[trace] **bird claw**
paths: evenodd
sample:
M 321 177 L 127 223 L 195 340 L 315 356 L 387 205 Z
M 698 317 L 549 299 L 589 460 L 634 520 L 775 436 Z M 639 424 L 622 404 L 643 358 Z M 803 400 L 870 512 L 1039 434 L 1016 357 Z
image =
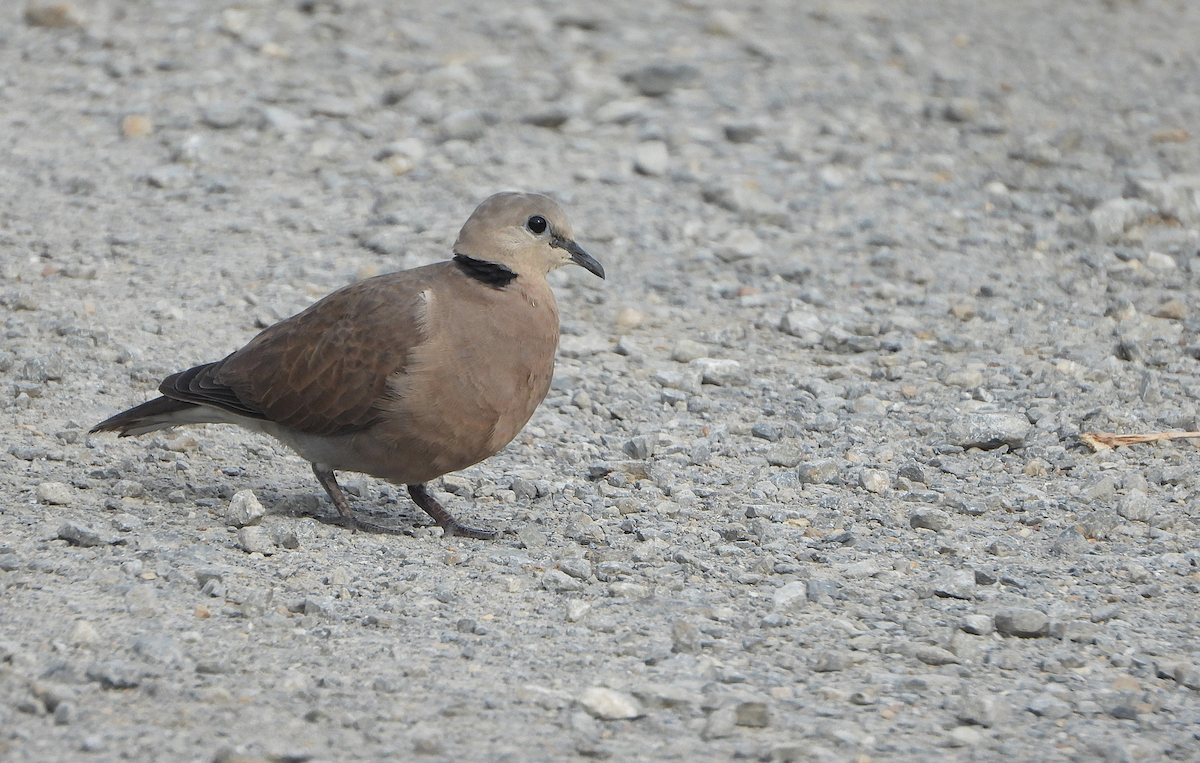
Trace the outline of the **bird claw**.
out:
M 452 522 L 442 526 L 445 536 L 457 536 L 489 541 L 497 538 L 501 534 L 497 531 L 463 525 L 453 520 Z
M 356 517 L 344 518 L 344 521 L 339 523 L 353 531 L 358 531 L 375 534 L 398 535 L 413 535 L 413 530 L 404 528 L 393 528 L 365 521 Z

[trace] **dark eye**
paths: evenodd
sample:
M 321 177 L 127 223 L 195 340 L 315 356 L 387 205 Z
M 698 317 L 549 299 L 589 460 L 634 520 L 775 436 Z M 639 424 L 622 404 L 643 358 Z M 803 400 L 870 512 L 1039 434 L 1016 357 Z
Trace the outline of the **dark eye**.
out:
M 536 235 L 541 235 L 548 229 L 548 223 L 545 218 L 539 215 L 534 215 L 527 220 L 527 228 Z

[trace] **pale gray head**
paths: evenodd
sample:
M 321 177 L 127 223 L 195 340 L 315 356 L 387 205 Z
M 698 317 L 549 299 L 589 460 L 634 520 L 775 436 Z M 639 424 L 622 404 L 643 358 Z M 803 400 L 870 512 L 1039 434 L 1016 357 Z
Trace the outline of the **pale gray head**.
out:
M 604 270 L 600 263 L 575 243 L 570 225 L 562 209 L 552 199 L 539 194 L 504 192 L 489 197 L 478 206 L 462 228 L 454 246 L 454 254 L 503 265 L 518 275 L 545 276 L 548 272 L 569 263 L 574 263 L 604 279 Z

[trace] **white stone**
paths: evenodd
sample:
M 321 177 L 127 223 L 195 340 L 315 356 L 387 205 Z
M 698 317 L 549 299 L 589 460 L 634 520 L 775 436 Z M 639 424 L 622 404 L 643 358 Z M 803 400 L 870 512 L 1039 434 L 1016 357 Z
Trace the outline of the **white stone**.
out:
M 1158 251 L 1152 251 L 1148 253 L 1145 262 L 1146 266 L 1151 269 L 1163 272 L 1173 271 L 1177 269 L 1178 265 L 1175 259 L 1169 255 Z
M 40 502 L 55 505 L 72 505 L 75 501 L 75 490 L 67 484 L 59 482 L 47 482 L 39 484 L 36 488 L 36 493 Z
M 812 313 L 804 311 L 790 311 L 784 315 L 780 325 L 781 331 L 792 336 L 814 342 L 818 341 L 825 328 L 824 324 L 818 316 Z
M 665 388 L 679 390 L 691 394 L 697 394 L 701 391 L 702 379 L 702 374 L 698 369 L 690 368 L 686 372 L 672 371 L 660 371 L 653 374 L 651 379 Z
M 835 190 L 845 187 L 849 180 L 849 173 L 844 169 L 835 165 L 827 165 L 819 170 L 818 174 L 821 181 L 828 189 Z
M 277 106 L 266 106 L 261 109 L 262 117 L 267 126 L 284 136 L 291 136 L 302 131 L 312 121 L 304 119 L 285 109 Z
M 563 571 L 556 569 L 551 569 L 544 573 L 541 580 L 541 585 L 548 591 L 560 593 L 583 590 L 584 584 L 568 575 Z
M 704 344 L 688 339 L 682 339 L 674 348 L 671 356 L 673 360 L 683 363 L 690 363 L 691 361 L 699 358 L 708 357 L 709 353 L 709 349 Z
M 96 643 L 99 639 L 99 634 L 91 623 L 85 620 L 77 620 L 71 630 L 67 640 L 72 645 L 84 646 Z
M 388 156 L 402 156 L 406 157 L 414 162 L 419 162 L 424 159 L 427 154 L 427 150 L 423 142 L 416 138 L 411 137 L 391 142 L 379 153 Z
M 1116 198 L 1107 200 L 1091 211 L 1089 215 L 1089 223 L 1096 238 L 1103 242 L 1114 242 L 1120 240 L 1126 230 L 1141 222 L 1156 211 L 1151 204 L 1139 199 Z
M 521 701 L 529 702 L 547 710 L 560 710 L 571 703 L 572 699 L 570 695 L 560 690 L 546 688 L 531 684 L 526 684 L 516 690 L 515 695 Z
M 225 508 L 221 515 L 228 526 L 241 527 L 258 524 L 265 514 L 265 510 L 251 489 L 237 492 Z
M 591 603 L 578 599 L 572 599 L 567 601 L 566 610 L 566 618 L 568 622 L 579 622 L 591 608 Z
M 596 110 L 593 115 L 594 120 L 599 123 L 604 123 L 608 122 L 620 124 L 625 124 L 640 118 L 644 111 L 643 101 L 623 100 L 615 100 L 607 103 Z
M 643 714 L 640 704 L 635 698 L 628 694 L 604 687 L 594 686 L 584 691 L 577 701 L 590 715 L 601 720 L 625 720 L 637 718 Z
M 971 747 L 977 745 L 982 741 L 983 737 L 982 733 L 978 730 L 969 726 L 958 726 L 949 732 L 947 741 L 950 746 L 955 747 Z
M 730 232 L 716 250 L 717 257 L 726 262 L 736 262 L 759 254 L 763 249 L 762 241 L 754 231 L 746 228 L 740 228 Z
M 1161 215 L 1173 218 L 1186 225 L 1200 222 L 1200 174 L 1175 174 L 1164 180 L 1138 179 L 1133 182 L 1138 196 L 1156 207 Z
M 667 145 L 662 141 L 653 140 L 640 143 L 635 150 L 634 167 L 637 172 L 649 176 L 659 176 L 665 174 L 669 166 L 670 157 Z
M 173 164 L 154 167 L 146 173 L 147 182 L 153 187 L 165 189 L 174 189 L 184 186 L 190 178 L 190 171 L 183 165 Z
M 140 584 L 133 587 L 126 593 L 124 598 L 128 612 L 137 617 L 147 617 L 156 613 L 158 609 L 157 593 L 153 586 L 148 584 Z
M 745 21 L 742 16 L 732 11 L 723 9 L 718 9 L 709 12 L 705 22 L 705 30 L 711 34 L 735 37 L 745 31 Z
M 606 337 L 592 334 L 583 336 L 573 335 L 563 336 L 560 341 L 558 352 L 562 357 L 571 358 L 583 358 L 613 349 L 612 343 Z
M 275 545 L 264 528 L 256 525 L 240 527 L 237 532 L 238 546 L 248 553 L 258 552 L 267 555 L 274 553 Z
M 803 609 L 807 602 L 807 581 L 792 581 L 777 589 L 772 596 L 772 604 L 777 611 L 784 611 Z
M 866 469 L 860 474 L 859 485 L 869 492 L 877 494 L 881 493 L 889 487 L 890 483 L 887 473 L 881 470 L 871 469 Z
M 882 571 L 878 563 L 873 560 L 865 560 L 850 564 L 841 570 L 843 577 L 853 580 L 869 578 L 879 574 Z
M 487 127 L 482 115 L 476 110 L 466 109 L 453 112 L 443 119 L 441 125 L 441 136 L 444 141 L 458 140 L 473 142 L 483 137 Z
M 692 361 L 689 366 L 700 371 L 702 383 L 720 386 L 734 386 L 747 384 L 748 374 L 745 368 L 737 361 L 729 359 L 699 358 Z

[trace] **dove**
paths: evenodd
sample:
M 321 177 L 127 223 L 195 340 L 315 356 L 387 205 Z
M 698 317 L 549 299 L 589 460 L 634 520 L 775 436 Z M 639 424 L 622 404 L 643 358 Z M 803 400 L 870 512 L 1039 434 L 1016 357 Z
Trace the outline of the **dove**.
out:
M 499 452 L 519 434 L 549 390 L 559 336 L 559 312 L 546 274 L 572 263 L 604 279 L 604 267 L 576 243 L 565 213 L 554 200 L 539 194 L 507 192 L 490 196 L 478 206 L 461 229 L 449 260 L 365 279 L 335 291 L 298 314 L 274 324 L 227 357 L 167 376 L 158 387 L 161 396 L 115 415 L 92 428 L 92 432 L 114 431 L 124 438 L 182 425 L 232 424 L 276 438 L 307 461 L 346 525 L 360 531 L 399 534 L 401 530 L 358 519 L 338 483 L 335 472 L 359 472 L 406 487 L 413 501 L 450 535 L 490 540 L 498 533 L 461 523 L 429 494 L 427 482 L 478 463 Z

